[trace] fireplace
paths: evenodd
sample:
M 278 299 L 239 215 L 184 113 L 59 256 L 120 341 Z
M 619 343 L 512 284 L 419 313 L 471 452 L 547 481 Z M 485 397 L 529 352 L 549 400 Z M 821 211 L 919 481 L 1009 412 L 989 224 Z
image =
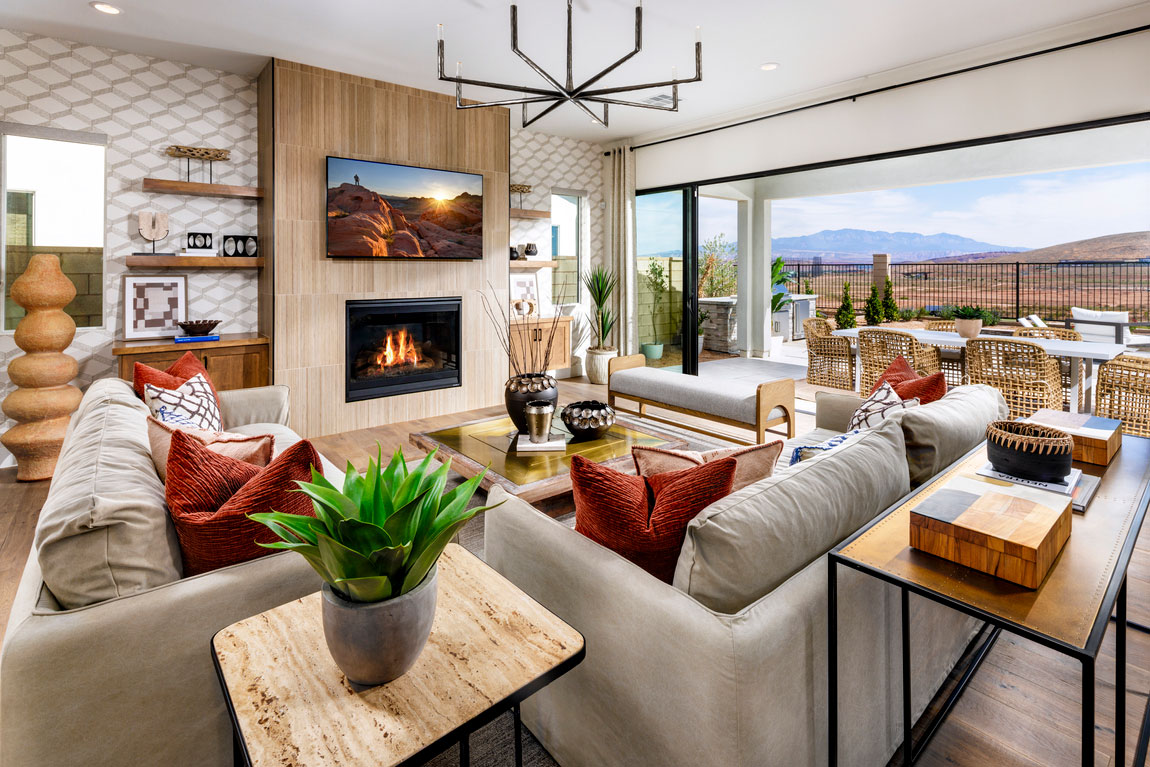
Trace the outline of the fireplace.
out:
M 461 327 L 460 323 L 461 297 L 449 298 L 368 300 L 348 301 L 346 305 L 346 369 L 345 398 L 347 402 L 460 386 Z

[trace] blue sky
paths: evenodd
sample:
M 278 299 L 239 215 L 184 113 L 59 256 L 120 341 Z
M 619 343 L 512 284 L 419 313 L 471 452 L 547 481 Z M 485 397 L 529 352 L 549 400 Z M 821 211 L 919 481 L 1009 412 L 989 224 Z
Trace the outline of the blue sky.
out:
M 1128 164 L 965 181 L 897 189 L 779 200 L 772 203 L 772 236 L 780 237 L 804 235 L 827 229 L 850 228 L 932 234 L 947 232 L 1002 246 L 1036 248 L 1120 232 L 1150 230 L 1150 161 Z M 673 193 L 639 198 L 638 253 L 678 249 L 679 196 Z M 722 232 L 731 240 L 736 239 L 736 210 L 734 201 L 704 198 L 700 199 L 700 242 Z
M 337 158 L 328 158 L 328 184 L 332 187 L 345 183 L 354 183 L 354 175 L 359 174 L 361 185 L 384 196 L 407 197 L 434 197 L 444 199 L 452 199 L 465 192 L 477 195 L 482 195 L 482 177 L 478 175 L 381 163 L 368 162 Z

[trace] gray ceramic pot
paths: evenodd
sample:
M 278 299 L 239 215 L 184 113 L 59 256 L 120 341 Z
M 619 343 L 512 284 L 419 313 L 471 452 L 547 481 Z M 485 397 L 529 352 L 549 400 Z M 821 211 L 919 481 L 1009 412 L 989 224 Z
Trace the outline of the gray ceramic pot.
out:
M 326 641 L 332 657 L 351 683 L 361 687 L 375 686 L 394 680 L 410 669 L 425 645 L 430 633 L 435 613 L 437 594 L 437 566 L 425 578 L 415 589 L 399 597 L 375 603 L 350 602 L 334 592 L 328 583 L 323 585 L 323 624 Z

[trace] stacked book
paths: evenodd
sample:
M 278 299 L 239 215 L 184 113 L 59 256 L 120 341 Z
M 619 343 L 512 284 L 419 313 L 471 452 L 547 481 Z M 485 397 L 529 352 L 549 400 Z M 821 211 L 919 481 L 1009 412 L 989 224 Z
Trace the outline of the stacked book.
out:
M 988 461 L 983 467 L 977 470 L 978 475 L 992 479 L 1070 496 L 1073 511 L 1083 513 L 1099 487 L 1100 477 L 1084 474 L 1080 469 L 1072 468 L 1070 474 L 1059 482 L 1044 482 L 1017 477 L 994 470 Z

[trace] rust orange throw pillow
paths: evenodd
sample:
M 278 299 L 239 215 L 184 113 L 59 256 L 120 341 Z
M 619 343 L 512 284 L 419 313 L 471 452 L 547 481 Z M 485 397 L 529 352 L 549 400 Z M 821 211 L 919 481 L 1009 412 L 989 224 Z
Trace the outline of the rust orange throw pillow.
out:
M 136 394 L 140 399 L 144 398 L 144 384 L 151 384 L 158 387 L 171 390 L 177 389 L 197 374 L 202 374 L 216 396 L 217 404 L 219 404 L 218 394 L 205 367 L 195 355 L 189 351 L 164 371 L 136 362 L 133 371 L 133 387 Z
M 904 357 L 898 356 L 876 382 L 870 393 L 873 395 L 885 382 L 891 384 L 896 394 L 903 400 L 918 398 L 922 405 L 941 399 L 947 393 L 947 386 L 943 372 L 936 373 L 926 376 L 920 376 L 910 365 Z
M 726 458 L 686 469 L 656 474 L 646 478 L 624 474 L 577 455 L 572 458 L 571 472 L 576 514 L 576 531 L 622 556 L 666 583 L 672 582 L 676 564 L 688 524 L 700 511 L 731 492 L 736 466 L 735 458 Z
M 181 547 L 185 576 L 195 575 L 272 553 L 255 542 L 273 542 L 277 538 L 268 528 L 247 518 L 248 513 L 274 511 L 313 516 L 312 503 L 305 494 L 297 492 L 296 481 L 311 481 L 311 465 L 320 466 L 320 458 L 310 442 L 303 440 L 290 446 L 263 468 L 212 451 L 187 434 L 176 430 L 172 435 L 167 467 L 166 498 Z

